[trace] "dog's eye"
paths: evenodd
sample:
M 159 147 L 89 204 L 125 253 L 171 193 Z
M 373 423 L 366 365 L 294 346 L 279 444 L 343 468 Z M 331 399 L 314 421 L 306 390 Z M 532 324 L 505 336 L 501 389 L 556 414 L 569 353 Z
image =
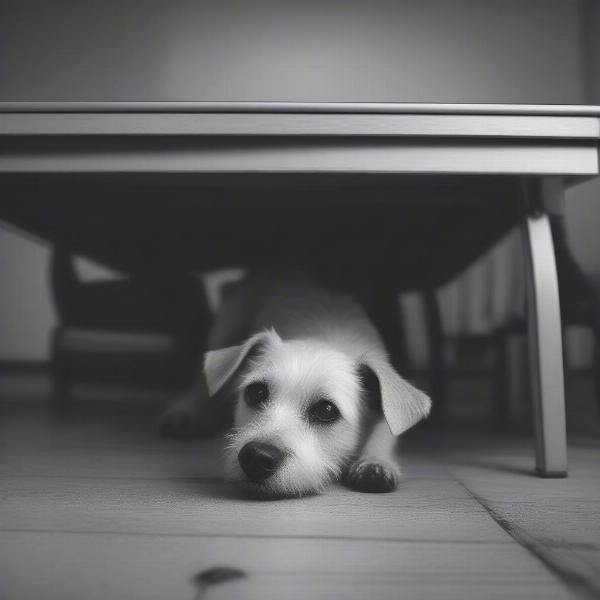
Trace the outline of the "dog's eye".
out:
M 339 411 L 335 405 L 331 401 L 323 399 L 312 405 L 309 410 L 309 417 L 312 422 L 321 423 L 330 423 L 338 419 L 340 415 Z
M 269 392 L 268 386 L 263 382 L 255 382 L 247 386 L 244 392 L 244 397 L 247 404 L 252 407 L 257 408 L 264 404 L 268 400 Z

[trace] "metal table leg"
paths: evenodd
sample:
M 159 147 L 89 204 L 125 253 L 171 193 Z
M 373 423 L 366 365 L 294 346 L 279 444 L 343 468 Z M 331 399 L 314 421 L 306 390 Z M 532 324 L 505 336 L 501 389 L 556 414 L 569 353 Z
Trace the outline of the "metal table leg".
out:
M 567 470 L 566 430 L 561 321 L 557 272 L 553 242 L 547 211 L 562 201 L 563 191 L 562 182 L 550 180 L 540 182 L 530 193 L 530 209 L 524 216 L 522 229 L 524 237 L 528 312 L 528 331 L 536 453 L 536 472 L 543 477 L 566 477 Z

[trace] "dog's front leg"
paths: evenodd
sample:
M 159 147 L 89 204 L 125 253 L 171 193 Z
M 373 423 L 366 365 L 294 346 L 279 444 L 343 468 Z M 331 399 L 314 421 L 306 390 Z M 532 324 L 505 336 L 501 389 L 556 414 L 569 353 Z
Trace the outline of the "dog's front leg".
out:
M 397 438 L 392 434 L 385 420 L 382 419 L 375 424 L 372 431 L 357 460 L 350 465 L 346 475 L 346 482 L 348 486 L 359 491 L 380 493 L 396 490 L 400 476 L 400 469 L 395 454 Z
M 200 410 L 198 405 L 202 403 L 197 385 L 192 385 L 173 400 L 160 418 L 160 429 L 162 434 L 169 437 L 180 438 L 192 437 L 196 435 Z
M 199 381 L 177 397 L 162 415 L 160 421 L 160 432 L 169 437 L 179 438 L 212 436 L 226 429 L 230 424 L 232 413 L 232 408 L 229 402 L 219 394 L 215 398 L 210 398 L 202 377 Z

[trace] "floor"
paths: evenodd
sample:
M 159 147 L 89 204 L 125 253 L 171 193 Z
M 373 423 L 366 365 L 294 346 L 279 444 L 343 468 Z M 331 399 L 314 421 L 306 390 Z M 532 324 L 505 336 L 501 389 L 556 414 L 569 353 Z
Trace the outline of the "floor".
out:
M 98 403 L 82 401 L 68 418 L 56 418 L 36 391 L 19 392 L 0 386 L 0 598 L 8 600 L 106 598 L 133 599 L 304 598 L 446 598 L 600 598 L 600 438 L 571 439 L 569 479 L 544 480 L 533 477 L 530 440 L 457 430 L 442 434 L 416 430 L 402 445 L 404 480 L 395 494 L 361 494 L 336 486 L 321 496 L 279 501 L 251 500 L 220 479 L 220 442 L 170 441 L 156 436 L 156 408 L 143 403 Z

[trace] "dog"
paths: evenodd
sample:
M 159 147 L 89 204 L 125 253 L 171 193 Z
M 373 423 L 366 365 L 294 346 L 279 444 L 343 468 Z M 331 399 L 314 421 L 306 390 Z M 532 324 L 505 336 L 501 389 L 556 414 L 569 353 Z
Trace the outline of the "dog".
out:
M 187 391 L 163 416 L 163 431 L 172 435 L 187 433 L 209 434 L 228 427 L 226 453 L 226 479 L 243 483 L 253 491 L 271 497 L 296 496 L 321 492 L 331 482 L 344 481 L 350 488 L 364 492 L 389 492 L 397 488 L 401 470 L 395 457 L 396 437 L 429 414 L 431 403 L 429 398 L 402 378 L 391 365 L 381 338 L 363 308 L 348 294 L 327 288 L 307 276 L 271 275 L 248 276 L 225 299 L 210 332 L 201 375 L 195 388 Z

